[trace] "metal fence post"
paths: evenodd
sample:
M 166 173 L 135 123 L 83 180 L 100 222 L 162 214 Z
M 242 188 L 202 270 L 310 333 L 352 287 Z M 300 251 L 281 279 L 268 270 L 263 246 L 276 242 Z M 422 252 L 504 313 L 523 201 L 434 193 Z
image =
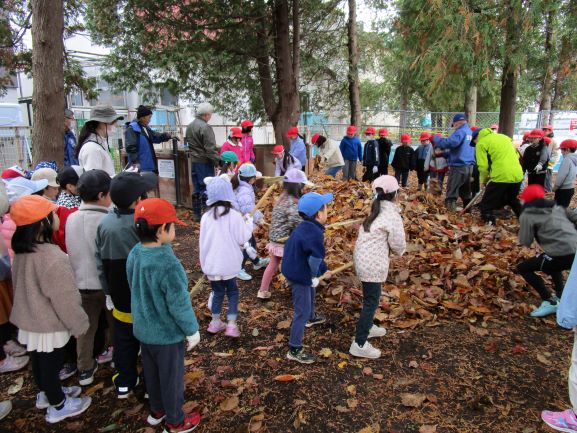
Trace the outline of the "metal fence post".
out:
M 174 165 L 175 181 L 175 186 L 176 206 L 181 206 L 180 187 L 180 170 L 179 165 L 178 142 L 178 138 L 174 137 L 172 139 L 173 161 Z

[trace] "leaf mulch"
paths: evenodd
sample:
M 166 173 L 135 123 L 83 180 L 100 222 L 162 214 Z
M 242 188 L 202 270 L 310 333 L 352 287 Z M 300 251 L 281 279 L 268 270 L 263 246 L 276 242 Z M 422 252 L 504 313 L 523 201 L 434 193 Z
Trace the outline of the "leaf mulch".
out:
M 475 212 L 471 215 L 445 214 L 440 197 L 416 192 L 413 184 L 399 199 L 409 245 L 403 258 L 392 258 L 390 273 L 375 320 L 388 329 L 387 336 L 372 343 L 383 351 L 379 360 L 361 360 L 348 355 L 363 294 L 351 268 L 324 282 L 318 289 L 317 308 L 328 316 L 328 323 L 305 330 L 305 343 L 320 359 L 308 367 L 285 360 L 291 316 L 291 295 L 281 276 L 273 279 L 272 298 L 264 303 L 255 298 L 262 271 L 253 272 L 254 281 L 240 282 L 241 296 L 239 323 L 243 336 L 234 342 L 222 336 L 212 337 L 205 332 L 210 318 L 206 305 L 209 289 L 206 284 L 192 300 L 201 325 L 202 341 L 196 350 L 186 356 L 185 410 L 200 410 L 203 420 L 197 431 L 206 432 L 501 433 L 533 433 L 549 431 L 540 420 L 540 410 L 568 408 L 567 377 L 573 334 L 556 326 L 554 318 L 532 319 L 527 316 L 539 299 L 514 272 L 515 264 L 535 251 L 516 246 L 517 221 L 509 211 L 502 211 L 496 227 L 485 227 Z M 0 423 L 0 432 L 162 432 L 146 424 L 147 403 L 140 388 L 129 400 L 117 400 L 111 385 L 112 368 L 99 368 L 94 385 L 84 389 L 93 397 L 93 405 L 84 415 L 50 426 L 44 422 L 44 411 L 34 409 L 35 388 L 30 370 L 0 376 L 0 399 L 13 398 L 14 411 Z M 335 203 L 331 206 L 328 223 L 363 218 L 370 208 L 371 192 L 367 185 L 356 182 L 343 183 L 323 177 L 314 177 L 319 192 L 335 192 Z M 350 225 L 326 230 L 327 261 L 332 269 L 351 261 L 357 227 Z M 198 259 L 198 224 L 179 230 L 174 248 L 189 273 L 191 288 L 201 275 Z M 264 255 L 268 226 L 258 227 L 259 251 Z M 280 186 L 263 209 L 268 222 Z M 23 388 L 10 396 L 7 391 L 23 377 Z

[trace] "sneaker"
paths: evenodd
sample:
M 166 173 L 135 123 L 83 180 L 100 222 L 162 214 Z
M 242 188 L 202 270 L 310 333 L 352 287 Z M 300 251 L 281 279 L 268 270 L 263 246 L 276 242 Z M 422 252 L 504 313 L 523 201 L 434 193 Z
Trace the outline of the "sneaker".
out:
M 349 350 L 350 354 L 356 357 L 360 357 L 372 359 L 378 359 L 381 355 L 381 351 L 373 346 L 367 341 L 365 342 L 363 346 L 359 346 L 357 342 L 353 341 Z
M 248 281 L 252 280 L 252 276 L 251 275 L 247 273 L 245 269 L 241 269 L 241 270 L 237 276 L 237 278 L 244 281 Z
M 126 386 L 117 386 L 115 382 L 118 377 L 119 377 L 119 373 L 117 373 L 113 375 L 112 380 L 114 386 L 115 386 L 118 400 L 119 399 L 127 399 L 131 393 L 134 388 L 139 385 L 139 379 L 137 376 L 134 386 L 130 387 Z
M 187 433 L 193 431 L 199 425 L 200 421 L 200 415 L 197 411 L 189 414 L 185 414 L 185 418 L 184 418 L 183 422 L 177 425 L 168 423 L 166 423 L 164 428 L 163 433 Z
M 226 330 L 227 326 L 225 323 L 220 320 L 218 321 L 211 321 L 206 331 L 212 334 L 216 334 L 225 330 Z
M 96 362 L 95 365 L 92 369 L 81 371 L 80 370 L 79 383 L 82 386 L 84 386 L 92 384 L 94 380 L 94 376 L 98 368 L 98 364 Z
M 78 415 L 84 412 L 91 404 L 91 397 L 85 397 L 73 398 L 71 397 L 66 399 L 63 407 L 59 410 L 52 406 L 48 408 L 47 413 L 45 418 L 48 423 L 56 423 L 65 419 L 71 417 Z
M 110 362 L 113 360 L 113 355 L 114 347 L 110 346 L 103 352 L 97 358 L 97 362 L 98 364 L 102 364 Z
M 207 303 L 207 307 L 211 312 L 212 310 L 212 306 L 214 294 L 212 290 L 209 295 L 208 301 Z
M 577 417 L 571 408 L 561 412 L 545 411 L 542 412 L 541 415 L 542 420 L 550 427 L 555 430 L 564 432 L 569 433 L 577 433 Z
M 76 374 L 77 370 L 77 365 L 74 363 L 65 363 L 59 373 L 59 378 L 62 382 L 63 381 L 69 378 L 75 374 Z
M 27 353 L 27 349 L 19 344 L 13 340 L 9 340 L 3 347 L 5 353 L 8 355 L 15 357 L 22 356 L 26 354 Z
M 29 356 L 12 357 L 11 355 L 7 355 L 5 359 L 0 364 L 0 373 L 3 373 L 17 371 L 25 367 L 29 361 Z
M 314 318 L 308 321 L 305 326 L 308 327 L 312 327 L 312 326 L 321 324 L 325 322 L 326 322 L 326 316 L 325 316 L 321 314 L 317 313 Z
M 259 290 L 257 294 L 257 298 L 260 299 L 268 299 L 272 296 L 271 295 L 270 291 L 266 290 L 268 291 Z
M 46 409 L 51 406 L 44 391 L 42 391 L 37 394 L 36 405 L 36 409 Z M 77 386 L 70 387 L 62 387 L 62 390 L 66 397 L 72 397 L 70 398 L 78 397 L 82 391 L 81 387 Z
M 231 337 L 236 338 L 240 337 L 240 332 L 237 325 L 235 324 L 228 324 L 227 326 L 226 324 L 226 329 L 224 335 L 228 337 Z
M 165 412 L 156 412 L 150 411 L 150 412 L 147 418 L 147 423 L 152 426 L 155 426 L 161 423 L 166 417 L 166 416 Z
M 257 263 L 255 264 L 253 264 L 253 270 L 255 270 L 255 271 L 267 266 L 270 262 L 270 258 L 259 258 Z
M 11 412 L 12 408 L 12 402 L 9 400 L 5 401 L 0 402 L 0 421 L 4 418 Z
M 373 324 L 371 328 L 369 333 L 368 338 L 376 338 L 385 336 L 387 332 L 386 329 Z
M 530 315 L 532 317 L 543 317 L 554 314 L 557 312 L 558 304 L 556 304 L 552 305 L 547 299 L 547 301 L 543 301 L 539 307 L 531 312 Z
M 311 364 L 315 362 L 315 357 L 311 354 L 307 353 L 301 348 L 299 349 L 290 349 L 287 353 L 286 357 L 290 360 L 296 361 L 300 363 L 307 364 Z

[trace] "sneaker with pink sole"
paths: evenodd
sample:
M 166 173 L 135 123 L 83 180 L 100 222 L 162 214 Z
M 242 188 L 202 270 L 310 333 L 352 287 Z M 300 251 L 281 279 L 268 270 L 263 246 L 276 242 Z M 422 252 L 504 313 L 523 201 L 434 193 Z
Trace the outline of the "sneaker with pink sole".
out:
M 235 324 L 228 324 L 227 326 L 226 324 L 225 336 L 229 337 L 236 338 L 240 337 L 240 332 L 237 325 Z
M 225 330 L 226 328 L 226 324 L 219 320 L 220 321 L 211 321 L 206 331 L 212 334 L 216 334 Z
M 550 427 L 555 430 L 564 432 L 569 433 L 577 433 L 577 417 L 572 409 L 568 409 L 562 412 L 546 411 L 542 411 L 541 416 L 542 420 Z
M 113 360 L 113 356 L 114 348 L 110 345 L 108 348 L 97 357 L 97 362 L 98 364 L 102 364 L 110 362 Z

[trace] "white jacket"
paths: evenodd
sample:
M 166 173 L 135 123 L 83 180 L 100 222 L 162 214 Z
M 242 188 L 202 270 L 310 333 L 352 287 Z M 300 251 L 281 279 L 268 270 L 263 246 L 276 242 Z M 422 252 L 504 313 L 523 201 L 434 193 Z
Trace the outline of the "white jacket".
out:
M 83 145 L 79 153 L 79 165 L 86 171 L 95 169 L 105 170 L 112 178 L 115 174 L 114 163 L 108 149 L 108 144 L 100 137 L 95 134 L 92 134 Z
M 323 162 L 325 162 L 327 167 L 328 168 L 344 166 L 344 160 L 337 142 L 329 138 L 327 139 L 322 147 L 319 147 L 319 155 L 323 158 Z

